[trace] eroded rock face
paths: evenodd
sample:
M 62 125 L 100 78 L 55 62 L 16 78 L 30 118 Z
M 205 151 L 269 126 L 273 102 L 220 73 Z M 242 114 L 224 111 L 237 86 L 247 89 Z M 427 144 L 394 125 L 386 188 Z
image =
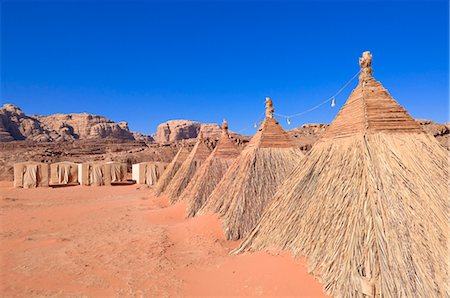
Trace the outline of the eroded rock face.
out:
M 168 143 L 188 139 L 196 138 L 201 130 L 205 138 L 214 139 L 219 138 L 221 133 L 221 127 L 217 124 L 204 124 L 188 120 L 172 120 L 167 122 L 163 123 L 158 126 L 157 131 L 154 138 L 157 143 Z
M 48 116 L 44 116 L 34 115 L 28 116 L 23 113 L 20 108 L 11 104 L 5 104 L 0 110 L 0 141 L 26 140 L 39 142 L 62 141 L 67 141 L 81 139 L 102 139 L 135 140 L 135 135 L 129 131 L 128 124 L 125 122 L 116 123 L 103 116 L 93 115 L 85 113 L 75 114 L 56 114 Z M 152 141 L 151 137 L 142 134 L 138 134 L 139 140 Z
M 450 148 L 450 123 L 444 123 L 442 124 L 436 123 L 430 120 L 422 119 L 416 119 L 416 120 L 424 129 L 426 131 L 434 136 L 441 144 L 443 146 L 449 150 Z

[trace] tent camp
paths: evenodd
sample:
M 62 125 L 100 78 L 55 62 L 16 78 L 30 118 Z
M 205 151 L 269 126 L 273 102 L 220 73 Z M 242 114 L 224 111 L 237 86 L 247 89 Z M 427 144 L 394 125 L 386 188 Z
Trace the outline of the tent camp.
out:
M 179 197 L 189 183 L 196 172 L 211 153 L 211 151 L 206 144 L 201 131 L 198 136 L 196 144 L 171 181 L 167 188 L 165 193 L 169 196 L 171 203 L 175 203 L 179 198 Z
M 50 185 L 65 185 L 78 184 L 78 168 L 79 164 L 71 162 L 64 161 L 60 162 L 54 163 L 50 165 Z
M 108 186 L 110 185 L 119 184 L 127 180 L 127 167 L 126 163 L 112 162 L 97 162 L 93 163 L 84 163 L 79 165 L 79 181 L 81 185 L 101 186 L 104 185 Z
M 256 227 L 244 241 L 237 252 L 270 248 L 288 249 L 297 255 L 304 255 L 308 258 L 310 270 L 320 278 L 327 293 L 336 297 L 448 297 L 448 275 L 449 205 L 447 152 L 433 136 L 426 134 L 405 109 L 398 104 L 381 84 L 372 77 L 371 56 L 369 52 L 365 52 L 360 60 L 361 71 L 358 85 L 353 91 L 335 119 L 309 153 L 279 190 Z
M 296 165 L 300 162 L 304 155 L 294 143 L 273 116 L 274 110 L 271 98 L 266 98 L 266 116 L 259 129 L 247 146 L 228 169 L 223 178 L 211 194 L 204 206 L 200 209 L 200 213 L 217 212 L 221 218 L 227 239 L 238 239 L 244 237 L 256 224 L 267 204 L 272 198 L 277 188 L 287 177 Z
M 23 162 L 14 164 L 14 187 L 30 188 L 41 187 L 45 187 L 49 185 L 49 165 L 45 163 L 35 162 Z
M 205 203 L 209 196 L 220 181 L 228 168 L 239 154 L 240 152 L 235 142 L 230 138 L 228 130 L 228 124 L 224 119 L 222 126 L 222 133 L 218 142 L 214 150 L 202 165 L 197 171 L 186 188 L 183 192 L 180 197 L 187 202 L 187 210 L 188 216 L 194 216 L 200 208 Z
M 127 164 L 118 162 L 111 161 L 105 163 L 106 175 L 105 174 L 106 180 L 106 182 L 109 178 L 111 184 L 119 183 L 123 182 L 127 180 Z M 108 178 L 107 175 L 109 171 L 110 176 Z
M 158 196 L 162 194 L 166 189 L 169 184 L 181 166 L 184 161 L 185 161 L 189 154 L 189 150 L 184 146 L 182 146 L 177 153 L 173 159 L 168 165 L 163 173 L 159 179 L 155 187 L 155 195 Z
M 156 185 L 157 182 L 163 173 L 167 166 L 167 163 L 161 162 L 143 162 L 132 165 L 132 179 L 138 184 L 146 184 L 150 186 Z

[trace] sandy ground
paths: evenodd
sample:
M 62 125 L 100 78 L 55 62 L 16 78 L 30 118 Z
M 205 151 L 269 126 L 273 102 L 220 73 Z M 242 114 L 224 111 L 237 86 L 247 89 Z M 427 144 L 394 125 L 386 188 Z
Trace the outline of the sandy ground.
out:
M 33 189 L 13 189 L 11 182 L 0 182 L 0 238 L 1 273 L 0 297 L 100 297 L 138 297 L 215 296 L 220 295 L 243 296 L 288 296 L 323 297 L 322 286 L 308 273 L 303 260 L 294 259 L 287 253 L 278 255 L 262 252 L 233 255 L 228 253 L 239 244 L 225 240 L 218 220 L 213 214 L 191 219 L 185 219 L 185 207 L 183 203 L 171 206 L 166 198 L 153 198 L 150 190 L 136 186 L 43 188 Z

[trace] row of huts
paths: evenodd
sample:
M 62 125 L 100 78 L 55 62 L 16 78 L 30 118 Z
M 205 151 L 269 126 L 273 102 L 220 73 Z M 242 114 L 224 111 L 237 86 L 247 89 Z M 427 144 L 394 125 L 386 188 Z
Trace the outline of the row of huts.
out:
M 159 162 L 144 162 L 132 165 L 132 178 L 128 180 L 127 163 L 113 162 L 77 163 L 66 161 L 51 164 L 38 162 L 25 162 L 14 164 L 14 187 L 30 188 L 52 186 L 69 186 L 73 185 L 94 186 L 104 186 L 134 183 L 151 185 L 155 185 L 159 177 L 165 169 L 167 163 Z
M 336 297 L 445 297 L 449 296 L 448 265 L 449 223 L 448 154 L 435 138 L 426 132 L 372 75 L 372 56 L 366 51 L 360 59 L 359 82 L 338 114 L 311 150 L 305 155 L 301 152 L 275 119 L 272 101 L 266 98 L 266 116 L 258 131 L 242 151 L 230 140 L 225 121 L 222 135 L 215 149 L 211 153 L 200 135 L 192 152 L 182 147 L 154 187 L 156 195 L 167 195 L 172 203 L 183 201 L 187 203 L 187 215 L 194 216 L 210 212 L 217 214 L 221 220 L 225 234 L 229 240 L 244 239 L 234 253 L 277 248 L 308 257 L 310 271 L 318 277 L 327 293 Z

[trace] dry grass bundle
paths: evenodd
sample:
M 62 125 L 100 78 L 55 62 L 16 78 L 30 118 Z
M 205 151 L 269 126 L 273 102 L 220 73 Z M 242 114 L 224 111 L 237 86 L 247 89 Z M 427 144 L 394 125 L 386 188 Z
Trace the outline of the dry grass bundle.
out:
M 406 111 L 396 103 L 383 87 L 370 76 L 371 71 L 363 68 L 360 83 L 324 136 L 312 149 L 276 194 L 255 228 L 235 252 L 275 248 L 292 250 L 294 254 L 308 256 L 310 269 L 323 282 L 326 292 L 337 297 L 362 297 L 366 296 L 401 297 L 442 297 L 448 295 L 448 243 L 449 231 L 448 222 L 449 206 L 447 153 L 434 138 L 428 135 L 412 122 Z
M 194 216 L 197 212 L 204 204 L 210 195 L 222 178 L 227 170 L 240 152 L 234 141 L 230 139 L 228 132 L 228 126 L 225 120 L 222 126 L 222 134 L 216 147 L 207 159 L 197 171 L 186 188 L 183 192 L 180 197 L 187 202 L 187 213 L 190 217 Z
M 211 153 L 210 149 L 206 145 L 201 133 L 200 132 L 197 142 L 189 155 L 183 163 L 167 187 L 165 193 L 169 196 L 171 203 L 175 203 L 178 199 L 181 194 L 189 183 L 197 170 L 208 157 Z
M 213 212 L 218 213 L 221 218 L 227 239 L 232 240 L 239 239 L 247 235 L 257 223 L 266 205 L 272 198 L 277 188 L 287 177 L 304 156 L 298 148 L 250 148 L 244 150 L 241 154 L 230 167 L 221 181 L 213 192 L 200 212 Z
M 155 187 L 155 195 L 158 196 L 162 195 L 165 190 L 183 163 L 186 159 L 188 157 L 189 153 L 188 149 L 185 147 L 181 147 L 173 159 L 166 168 L 159 179 Z
M 267 98 L 266 117 L 259 130 L 247 147 L 232 164 L 200 212 L 217 212 L 221 218 L 227 238 L 235 240 L 246 236 L 257 223 L 266 205 L 272 198 L 277 188 L 287 177 L 304 156 L 301 150 L 297 148 L 272 115 L 273 111 L 271 100 Z

